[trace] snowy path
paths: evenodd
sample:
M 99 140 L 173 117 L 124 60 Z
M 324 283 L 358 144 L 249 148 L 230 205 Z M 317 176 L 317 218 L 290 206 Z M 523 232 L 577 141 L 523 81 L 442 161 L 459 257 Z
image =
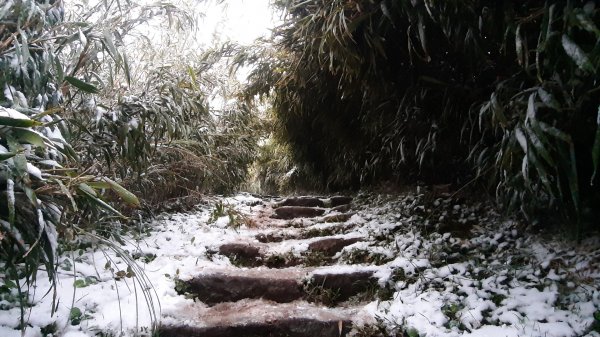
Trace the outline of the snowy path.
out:
M 353 200 L 342 198 L 262 199 L 242 194 L 231 198 L 218 198 L 190 213 L 164 215 L 149 224 L 142 234 L 124 234 L 124 242 L 113 251 L 98 242 L 81 241 L 77 250 L 64 253 L 60 260 L 59 304 L 57 312 L 51 316 L 52 295 L 45 295 L 48 286 L 43 271 L 38 276 L 38 286 L 28 292 L 31 306 L 25 314 L 29 325 L 25 336 L 150 336 L 150 325 L 161 320 L 160 337 L 196 336 L 447 336 L 600 336 L 600 242 L 592 237 L 580 245 L 523 234 L 518 224 L 503 221 L 487 206 L 444 197 L 429 200 L 419 195 L 389 196 L 361 195 Z M 19 311 L 9 299 L 15 292 L 5 291 L 0 298 L 0 337 L 18 337 Z M 141 270 L 128 268 L 127 260 L 135 260 L 148 279 L 142 283 Z

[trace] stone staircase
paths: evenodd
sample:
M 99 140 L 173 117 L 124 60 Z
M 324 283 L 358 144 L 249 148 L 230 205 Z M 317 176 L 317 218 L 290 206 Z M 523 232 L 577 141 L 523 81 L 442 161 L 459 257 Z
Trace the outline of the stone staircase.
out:
M 242 237 L 233 242 L 224 242 L 218 247 L 212 247 L 213 253 L 228 257 L 233 266 L 200 269 L 195 277 L 179 281 L 175 290 L 195 300 L 188 306 L 180 309 L 176 316 L 164 323 L 159 332 L 160 337 L 238 337 L 242 336 L 297 337 L 311 336 L 332 337 L 347 336 L 355 325 L 372 324 L 372 318 L 363 311 L 363 306 L 374 299 L 380 288 L 374 269 L 368 266 L 336 265 L 335 255 L 345 247 L 368 239 L 353 231 L 354 227 L 346 222 L 352 217 L 351 206 L 352 198 L 339 196 L 329 198 L 307 197 L 290 198 L 277 202 L 264 203 L 260 210 L 249 215 L 257 226 L 247 237 Z

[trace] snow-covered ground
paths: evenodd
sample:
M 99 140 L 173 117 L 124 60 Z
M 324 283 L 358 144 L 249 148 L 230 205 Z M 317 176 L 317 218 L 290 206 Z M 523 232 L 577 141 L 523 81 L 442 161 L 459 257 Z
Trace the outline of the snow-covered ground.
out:
M 341 225 L 368 239 L 348 246 L 336 255 L 340 272 L 354 268 L 357 263 L 376 269 L 381 285 L 392 290 L 393 298 L 365 303 L 362 310 L 372 316 L 391 333 L 405 333 L 410 336 L 549 336 L 600 336 L 600 241 L 597 237 L 587 238 L 580 246 L 556 236 L 550 238 L 524 234 L 519 223 L 503 220 L 484 205 L 460 203 L 451 199 L 426 202 L 416 196 L 378 196 L 364 194 L 354 201 L 355 215 Z M 214 252 L 221 243 L 239 240 L 252 240 L 259 231 L 284 231 L 284 229 L 262 228 L 250 220 L 239 226 L 232 226 L 230 216 L 215 217 L 215 201 L 198 207 L 194 212 L 162 215 L 145 225 L 141 232 L 131 230 L 123 236 L 123 242 L 111 248 L 98 239 L 82 238 L 76 249 L 63 253 L 59 260 L 59 278 L 56 287 L 56 311 L 53 313 L 53 293 L 48 291 L 50 285 L 44 272 L 38 273 L 36 286 L 28 291 L 30 304 L 25 311 L 26 328 L 24 337 L 61 336 L 65 337 L 149 335 L 153 323 L 194 302 L 175 291 L 175 280 L 190 278 L 204 268 L 232 267 L 229 259 Z M 0 337 L 21 337 L 20 324 L 21 311 L 14 301 L 17 296 L 15 288 L 5 287 L 0 297 Z M 259 211 L 263 200 L 241 193 L 234 197 L 221 199 L 226 209 L 235 209 L 235 215 L 244 215 L 249 219 Z M 306 229 L 323 230 L 332 225 L 306 219 Z M 286 249 L 296 254 L 306 250 L 306 243 L 298 242 L 297 246 L 287 244 Z M 470 229 L 467 234 L 460 225 Z

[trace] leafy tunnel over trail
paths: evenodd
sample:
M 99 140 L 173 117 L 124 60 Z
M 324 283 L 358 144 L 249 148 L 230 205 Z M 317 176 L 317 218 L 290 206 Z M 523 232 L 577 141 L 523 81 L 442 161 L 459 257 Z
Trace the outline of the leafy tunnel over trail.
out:
M 594 218 L 600 199 L 598 168 L 600 161 L 598 70 L 600 62 L 600 11 L 594 2 L 512 1 L 419 1 L 315 0 L 311 1 L 276 1 L 285 14 L 284 23 L 276 29 L 269 48 L 249 49 L 237 58 L 239 63 L 251 62 L 256 66 L 246 90 L 247 97 L 259 95 L 272 97 L 279 141 L 290 145 L 295 160 L 314 174 L 319 175 L 324 185 L 332 189 L 358 187 L 386 181 L 452 183 L 459 187 L 474 180 L 496 195 L 507 209 L 518 211 L 534 221 L 543 213 L 565 215 L 577 233 Z

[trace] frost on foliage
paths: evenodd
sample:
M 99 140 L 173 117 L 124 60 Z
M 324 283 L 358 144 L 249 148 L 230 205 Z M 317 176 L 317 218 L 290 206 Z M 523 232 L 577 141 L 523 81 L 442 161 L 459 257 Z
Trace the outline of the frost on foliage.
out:
M 593 71 L 593 66 L 592 66 L 588 57 L 584 51 L 574 42 L 566 35 L 562 35 L 562 41 L 561 39 L 563 48 L 568 56 L 576 63 L 578 67 L 584 70 Z
M 27 171 L 29 175 L 34 177 L 39 180 L 43 180 L 42 173 L 40 169 L 34 165 L 29 162 L 27 164 Z
M 0 106 L 0 117 L 6 117 L 14 119 L 30 120 L 31 119 L 27 116 L 16 110 L 9 108 L 5 108 Z

